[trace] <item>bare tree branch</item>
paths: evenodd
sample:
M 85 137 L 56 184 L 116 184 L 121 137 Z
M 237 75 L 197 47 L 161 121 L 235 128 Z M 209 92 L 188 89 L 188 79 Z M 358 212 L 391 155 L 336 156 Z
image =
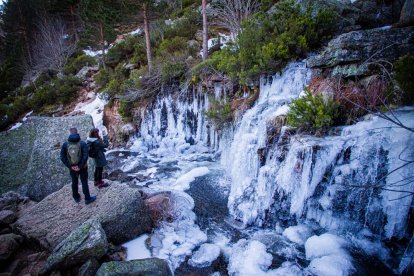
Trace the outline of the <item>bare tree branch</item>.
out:
M 223 28 L 229 30 L 233 39 L 236 37 L 240 30 L 241 23 L 245 20 L 251 15 L 258 10 L 259 5 L 258 1 L 254 0 L 218 0 L 212 7 L 210 12 L 215 18 L 215 25 Z

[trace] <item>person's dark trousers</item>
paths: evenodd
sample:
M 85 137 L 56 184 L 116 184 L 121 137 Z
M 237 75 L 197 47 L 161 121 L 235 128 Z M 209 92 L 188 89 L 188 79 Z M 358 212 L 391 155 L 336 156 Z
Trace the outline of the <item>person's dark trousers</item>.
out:
M 96 182 L 100 182 L 102 181 L 103 167 L 95 167 L 94 177 L 94 181 Z
M 91 198 L 90 196 L 88 184 L 88 168 L 84 168 L 79 171 L 80 172 L 75 172 L 71 170 L 70 173 L 72 180 L 72 186 L 73 198 L 75 199 L 79 199 L 80 197 L 78 190 L 78 182 L 79 184 L 78 178 L 80 177 L 82 185 L 82 190 L 85 197 L 85 200 L 89 200 Z

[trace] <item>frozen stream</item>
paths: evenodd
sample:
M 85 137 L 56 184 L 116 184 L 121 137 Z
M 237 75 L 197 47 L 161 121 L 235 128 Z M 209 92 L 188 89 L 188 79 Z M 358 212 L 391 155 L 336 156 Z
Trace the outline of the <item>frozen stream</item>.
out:
M 412 179 L 414 168 L 412 163 L 402 166 L 414 158 L 413 133 L 374 116 L 369 116 L 355 125 L 337 128 L 332 136 L 320 137 L 291 134 L 286 127 L 277 128 L 272 122 L 277 121 L 277 117 L 286 114 L 290 101 L 300 96 L 312 73 L 301 63 L 292 63 L 280 74 L 262 80 L 259 100 L 239 120 L 234 128 L 217 133 L 206 119 L 204 113 L 209 107 L 210 96 L 199 89 L 162 93 L 144 115 L 139 132 L 128 149 L 116 149 L 107 153 L 109 164 L 106 178 L 123 182 L 143 190 L 146 194 L 169 193 L 174 202 L 174 219 L 163 221 L 148 237 L 139 237 L 127 244 L 130 259 L 152 256 L 167 260 L 176 275 L 386 275 L 400 274 L 409 263 L 413 252 L 405 251 L 410 239 L 414 249 L 413 228 L 413 197 L 404 191 L 414 190 Z M 394 112 L 400 121 L 410 127 L 414 127 L 414 108 L 407 107 Z M 214 97 L 218 101 L 225 101 L 226 90 L 219 85 L 215 85 Z M 392 172 L 403 166 L 396 174 Z

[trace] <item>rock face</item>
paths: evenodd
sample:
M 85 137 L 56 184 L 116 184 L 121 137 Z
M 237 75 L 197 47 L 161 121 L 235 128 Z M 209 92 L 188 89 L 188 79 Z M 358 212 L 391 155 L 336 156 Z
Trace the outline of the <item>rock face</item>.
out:
M 400 18 L 399 25 L 404 26 L 413 25 L 414 23 L 414 0 L 406 0 L 402 9 L 401 12 Z
M 47 260 L 43 272 L 45 273 L 57 269 L 64 269 L 74 265 L 81 264 L 92 258 L 101 258 L 106 253 L 108 246 L 107 238 L 103 229 L 100 223 L 97 219 L 90 219 L 76 229 L 55 248 Z
M 75 229 L 90 218 L 95 217 L 99 220 L 106 234 L 109 241 L 118 244 L 122 243 L 134 238 L 142 233 L 151 231 L 152 227 L 152 222 L 139 190 L 129 187 L 125 184 L 113 183 L 110 187 L 97 190 L 93 185 L 89 185 L 90 192 L 97 195 L 97 201 L 89 205 L 84 205 L 83 202 L 77 204 L 72 198 L 70 185 L 66 185 L 60 190 L 50 195 L 30 209 L 25 212 L 23 216 L 18 219 L 14 225 L 14 230 L 30 240 L 39 244 L 44 248 L 50 250 L 56 246 Z
M 121 262 L 109 262 L 102 264 L 98 271 L 96 275 L 99 276 L 131 276 L 136 275 L 167 276 L 172 275 L 169 267 L 166 261 L 156 258 L 149 258 L 147 259 L 136 260 Z
M 82 265 L 83 266 L 79 269 L 78 276 L 95 276 L 96 273 L 100 266 L 100 265 L 96 259 L 91 259 Z
M 125 145 L 130 135 L 134 134 L 136 130 L 133 125 L 129 123 L 125 123 L 122 119 L 121 115 L 119 113 L 120 104 L 119 100 L 114 100 L 112 106 L 106 105 L 104 109 L 104 124 L 108 126 L 108 137 L 114 146 Z
M 399 19 L 403 3 L 402 1 L 398 0 L 379 1 L 375 0 L 300 0 L 296 2 L 301 4 L 304 8 L 310 8 L 316 12 L 316 10 L 322 10 L 331 9 L 336 12 L 336 29 L 339 33 L 348 32 L 353 30 L 364 29 L 379 27 L 396 23 Z
M 70 181 L 69 173 L 60 160 L 60 150 L 61 146 L 68 136 L 68 129 L 71 127 L 77 127 L 82 139 L 86 139 L 88 131 L 93 127 L 93 123 L 92 119 L 89 115 L 81 116 L 57 118 L 37 117 L 31 117 L 18 128 L 10 131 L 0 133 L 0 176 L 0 194 L 10 190 L 17 190 L 21 193 L 37 201 L 58 190 L 65 184 Z
M 375 29 L 359 31 L 355 31 L 343 34 L 330 41 L 327 47 L 318 55 L 308 58 L 307 63 L 308 67 L 315 68 L 333 68 L 332 75 L 344 77 L 359 76 L 370 74 L 370 64 L 374 65 L 375 61 L 383 60 L 392 62 L 399 57 L 409 53 L 414 54 L 414 27 L 408 27 L 406 28 L 395 28 Z
M 3 234 L 5 235 L 0 235 L 0 261 L 6 260 L 18 249 L 20 245 L 23 241 L 23 239 L 21 236 L 13 234 Z

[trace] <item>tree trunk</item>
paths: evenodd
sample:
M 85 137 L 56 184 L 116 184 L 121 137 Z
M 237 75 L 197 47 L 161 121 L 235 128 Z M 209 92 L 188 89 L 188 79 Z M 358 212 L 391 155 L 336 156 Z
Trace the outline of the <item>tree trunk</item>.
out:
M 104 69 L 106 65 L 105 64 L 106 60 L 105 49 L 105 40 L 103 28 L 103 25 L 100 21 L 99 25 L 100 37 L 100 41 L 102 52 L 102 61 L 103 67 Z
M 205 60 L 208 58 L 208 30 L 206 8 L 206 4 L 207 0 L 202 0 L 202 7 L 203 25 L 203 52 L 202 59 Z
M 145 38 L 146 42 L 146 48 L 147 58 L 148 68 L 150 72 L 152 68 L 151 54 L 150 35 L 149 29 L 148 14 L 148 8 L 146 3 L 144 3 L 143 6 L 144 27 Z
M 72 27 L 72 31 L 74 35 L 75 40 L 76 44 L 79 40 L 79 37 L 77 31 L 75 20 L 75 18 L 74 5 L 70 5 L 71 22 Z

